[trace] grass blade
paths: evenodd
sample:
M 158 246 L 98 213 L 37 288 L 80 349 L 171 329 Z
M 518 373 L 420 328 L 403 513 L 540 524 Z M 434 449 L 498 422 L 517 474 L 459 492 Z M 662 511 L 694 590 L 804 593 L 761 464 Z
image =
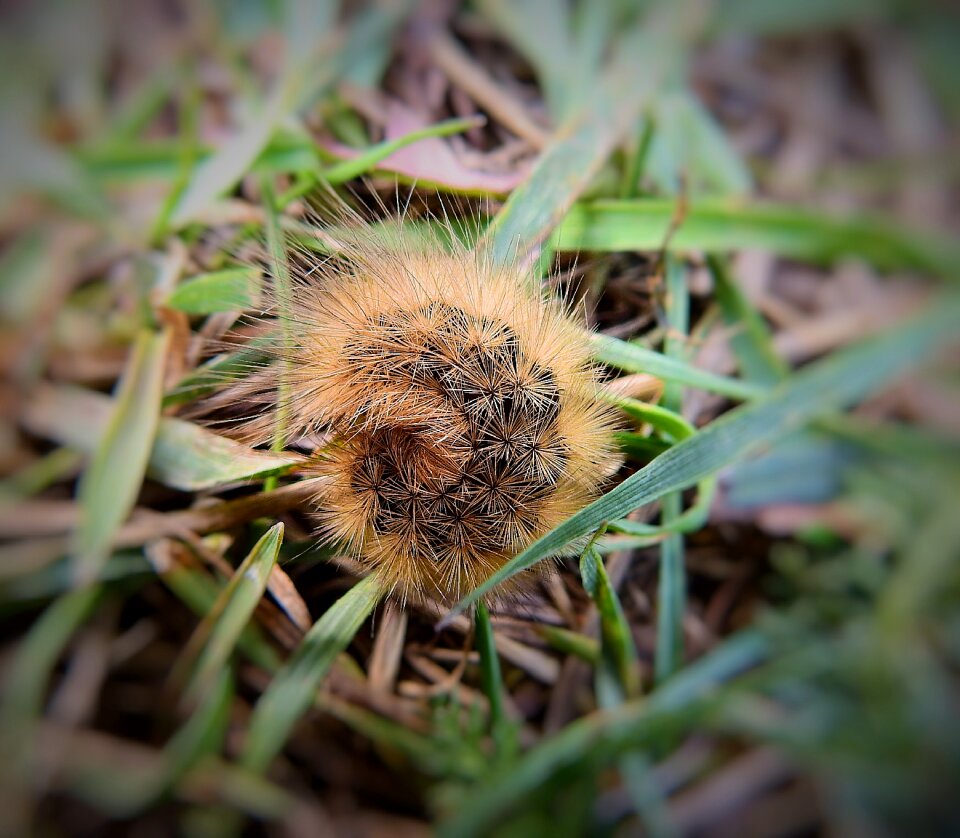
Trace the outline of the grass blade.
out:
M 682 667 L 684 655 L 684 637 L 683 622 L 686 605 L 686 575 L 684 561 L 684 538 L 682 533 L 670 532 L 660 545 L 660 562 L 657 599 L 657 629 L 655 659 L 655 678 L 660 683 Z M 663 497 L 661 504 L 661 516 L 665 527 L 671 524 L 680 516 L 682 499 L 679 492 L 673 492 Z
M 197 491 L 241 480 L 253 479 L 287 471 L 302 461 L 294 454 L 270 454 L 252 449 L 226 437 L 222 437 L 187 421 L 169 417 L 160 418 L 150 452 L 146 470 L 149 477 L 165 485 L 185 491 Z M 91 453 L 96 450 L 97 440 L 111 420 L 112 400 L 100 394 L 69 386 L 57 387 L 50 386 L 40 390 L 29 410 L 26 421 L 31 431 L 82 453 Z
M 167 306 L 189 314 L 204 315 L 219 312 L 236 312 L 251 309 L 258 305 L 261 274 L 259 268 L 241 267 L 197 275 L 177 285 L 166 301 Z
M 247 742 L 242 761 L 250 769 L 263 771 L 276 754 L 282 750 L 297 720 L 313 703 L 320 684 L 336 657 L 349 643 L 385 593 L 376 574 L 363 579 L 337 601 L 314 625 L 291 658 L 275 677 L 255 708 L 250 724 Z
M 691 507 L 668 523 L 654 525 L 623 519 L 611 520 L 607 526 L 608 532 L 618 532 L 626 535 L 643 538 L 661 536 L 668 533 L 685 533 L 695 531 L 704 525 L 708 517 L 709 511 L 716 493 L 717 478 L 713 476 L 699 482 L 697 499 Z M 603 539 L 597 545 L 602 545 Z
M 189 422 L 172 418 L 164 418 L 161 422 L 148 467 L 149 476 L 163 484 L 187 491 L 197 491 L 241 480 L 252 480 L 286 473 L 303 461 L 300 457 L 291 453 L 276 454 L 255 450 L 226 437 L 222 437 Z
M 763 398 L 728 413 L 692 437 L 675 446 L 528 547 L 456 605 L 447 619 L 461 612 L 502 581 L 554 554 L 576 538 L 589 534 L 605 522 L 620 517 L 638 507 L 696 483 L 762 445 L 818 417 L 855 403 L 929 356 L 945 342 L 955 338 L 956 323 L 960 315 L 960 295 L 947 295 L 896 329 L 846 349 L 803 370 Z
M 594 601 L 600 617 L 601 633 L 601 669 L 607 669 L 612 675 L 617 688 L 617 702 L 606 701 L 600 696 L 600 701 L 603 706 L 618 704 L 625 698 L 637 697 L 641 690 L 638 657 L 631 630 L 618 597 L 611 584 L 601 557 L 593 546 L 589 546 L 580 557 L 580 572 L 584 588 Z M 598 686 L 600 681 L 598 672 Z
M 853 23 L 862 24 L 866 21 L 882 21 L 900 8 L 893 0 L 848 0 L 842 4 L 828 0 L 808 0 L 802 3 L 771 4 L 761 0 L 723 0 L 714 19 L 716 31 L 727 34 L 759 34 L 774 35 L 788 33 L 794 35 L 821 30 L 836 30 Z
M 673 531 L 661 543 L 657 601 L 657 630 L 655 654 L 655 678 L 660 683 L 682 667 L 684 655 L 684 635 L 683 622 L 687 599 L 687 586 L 683 532 Z M 686 281 L 686 272 L 675 258 L 667 257 L 665 272 L 667 296 L 666 306 L 667 312 L 665 350 L 668 357 L 680 361 L 686 348 L 686 335 L 689 330 L 689 297 Z M 669 528 L 682 514 L 682 493 L 674 492 L 664 496 L 661 503 L 661 525 Z M 676 383 L 669 383 L 664 389 L 662 400 L 664 408 L 679 413 L 682 409 L 682 388 Z
M 659 97 L 655 107 L 656 132 L 650 145 L 648 166 L 649 176 L 662 195 L 744 195 L 751 189 L 751 179 L 749 171 L 723 131 L 703 105 L 686 89 L 680 88 Z
M 216 754 L 221 748 L 229 723 L 231 706 L 234 696 L 232 672 L 228 668 L 219 672 L 213 687 L 197 709 L 170 739 L 156 760 L 140 765 L 138 770 L 113 772 L 101 765 L 76 781 L 72 791 L 107 809 L 114 818 L 131 818 L 157 802 L 163 795 L 174 790 L 204 758 Z
M 171 739 L 163 751 L 168 763 L 167 784 L 171 788 L 206 755 L 217 753 L 220 749 L 229 724 L 231 707 L 234 695 L 232 671 L 226 667 L 212 674 L 210 686 L 204 699 L 197 710 Z
M 222 587 L 205 571 L 177 561 L 171 561 L 171 557 L 159 554 L 156 548 L 147 547 L 147 554 L 164 584 L 192 611 L 202 620 L 217 601 Z M 261 668 L 272 672 L 279 667 L 279 659 L 274 649 L 256 623 L 248 623 L 241 631 L 235 646 Z
M 91 461 L 81 478 L 77 493 L 81 509 L 81 518 L 73 548 L 76 577 L 83 585 L 96 578 L 107 559 L 114 535 L 132 509 L 144 478 L 159 419 L 168 337 L 167 332 L 144 331 L 137 337 L 108 422 Z
M 960 517 L 956 513 L 956 502 L 959 495 L 957 482 L 953 482 L 943 500 L 933 508 L 922 522 L 904 560 L 900 564 L 878 603 L 877 610 L 878 618 L 889 637 L 901 641 L 913 631 L 917 630 L 917 616 L 931 611 L 931 601 L 942 591 L 943 580 L 949 578 L 949 570 L 960 554 Z
M 688 437 L 695 433 L 695 429 L 678 413 L 673 410 L 657 405 L 649 404 L 635 399 L 623 397 L 614 397 L 609 399 L 631 418 L 643 423 L 648 423 L 676 442 Z
M 904 228 L 901 224 L 874 217 L 833 217 L 817 211 L 767 204 L 751 204 L 736 200 L 704 199 L 684 207 L 681 226 L 669 238 L 669 249 L 679 251 L 692 249 L 720 252 L 751 248 L 768 250 L 782 255 L 828 264 L 845 257 L 861 257 L 879 270 L 915 269 L 953 280 L 960 275 L 960 246 L 956 241 Z M 678 216 L 678 202 L 672 199 L 640 199 L 628 201 L 607 200 L 574 204 L 550 240 L 555 248 L 566 251 L 610 251 L 661 250 Z
M 0 481 L 0 505 L 15 500 L 19 500 L 42 491 L 51 485 L 68 477 L 79 470 L 82 463 L 82 458 L 79 453 L 64 447 L 55 449 L 19 471 Z
M 717 393 L 738 400 L 750 400 L 762 395 L 768 389 L 753 383 L 716 375 L 696 368 L 685 362 L 662 354 L 638 345 L 605 335 L 597 334 L 592 336 L 595 356 L 601 362 L 628 372 L 637 372 L 650 374 L 669 382 L 673 382 Z
M 257 338 L 238 351 L 219 355 L 185 375 L 164 397 L 163 406 L 168 407 L 192 402 L 215 391 L 231 381 L 241 379 L 253 369 L 257 369 L 272 359 L 264 350 L 273 344 L 273 338 Z
M 496 749 L 497 757 L 503 758 L 509 745 L 509 724 L 504 712 L 503 702 L 504 688 L 499 660 L 495 646 L 493 630 L 489 613 L 483 602 L 477 604 L 475 619 L 476 643 L 480 658 L 482 688 L 490 703 L 490 730 Z
M 325 168 L 305 173 L 304 179 L 278 197 L 276 206 L 285 207 L 293 200 L 301 197 L 322 181 L 332 184 L 340 184 L 368 173 L 379 163 L 398 151 L 422 140 L 454 135 L 485 124 L 482 117 L 467 118 L 446 120 L 391 140 L 384 141 L 369 147 L 352 158 L 341 160 Z
M 12 667 L 4 684 L 2 718 L 2 730 L 8 734 L 17 730 L 27 719 L 39 716 L 48 678 L 64 647 L 101 597 L 100 588 L 88 588 L 67 593 L 48 607 L 32 627 L 13 660 Z
M 580 571 L 584 587 L 595 603 L 600 620 L 601 636 L 601 657 L 596 663 L 595 690 L 599 708 L 610 709 L 622 705 L 624 701 L 638 697 L 642 691 L 638 655 L 630 626 L 616 592 L 611 584 L 601 557 L 595 547 L 591 545 L 583 552 L 580 562 Z M 653 782 L 646 759 L 642 754 L 632 753 L 621 756 L 618 762 L 619 771 L 636 809 L 649 833 L 654 836 L 668 835 L 661 794 Z
M 277 523 L 261 538 L 240 564 L 196 629 L 180 660 L 187 661 L 193 660 L 195 650 L 203 647 L 186 691 L 188 695 L 197 698 L 209 691 L 219 673 L 223 670 L 254 610 L 264 594 L 271 571 L 276 563 L 284 532 L 283 523 Z
M 275 98 L 262 113 L 216 152 L 198 165 L 170 215 L 168 224 L 174 228 L 183 226 L 212 204 L 216 199 L 234 186 L 251 166 L 267 145 L 273 133 L 285 115 L 280 98 Z

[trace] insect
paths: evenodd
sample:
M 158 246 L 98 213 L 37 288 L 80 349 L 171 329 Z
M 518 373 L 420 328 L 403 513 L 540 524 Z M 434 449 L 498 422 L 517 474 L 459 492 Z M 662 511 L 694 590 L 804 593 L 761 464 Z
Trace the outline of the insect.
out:
M 612 443 L 613 411 L 597 398 L 597 371 L 590 359 L 587 333 L 560 301 L 542 296 L 522 269 L 495 265 L 483 250 L 395 236 L 371 236 L 368 227 L 355 225 L 338 236 L 338 255 L 294 278 L 289 317 L 291 339 L 283 351 L 288 413 L 292 428 L 325 430 L 333 440 L 315 455 L 313 470 L 327 478 L 327 488 L 318 502 L 320 525 L 327 538 L 340 542 L 397 597 L 427 595 L 448 603 L 464 595 L 532 541 L 595 498 L 618 461 Z

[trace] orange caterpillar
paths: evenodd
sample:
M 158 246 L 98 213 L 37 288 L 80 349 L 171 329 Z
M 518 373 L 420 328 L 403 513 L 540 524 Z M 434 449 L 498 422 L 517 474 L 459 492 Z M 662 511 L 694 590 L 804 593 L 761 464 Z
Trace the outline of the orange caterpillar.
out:
M 543 299 L 520 270 L 494 266 L 481 251 L 446 251 L 439 245 L 372 243 L 362 229 L 347 233 L 340 254 L 294 284 L 293 346 L 286 353 L 290 415 L 296 427 L 331 429 L 334 441 L 318 456 L 317 469 L 330 480 L 321 502 L 321 521 L 327 536 L 346 543 L 361 563 L 381 576 L 386 588 L 402 598 L 421 593 L 448 602 L 463 596 L 531 542 L 595 498 L 618 461 L 612 445 L 613 412 L 596 398 L 597 379 L 585 332 L 558 301 Z

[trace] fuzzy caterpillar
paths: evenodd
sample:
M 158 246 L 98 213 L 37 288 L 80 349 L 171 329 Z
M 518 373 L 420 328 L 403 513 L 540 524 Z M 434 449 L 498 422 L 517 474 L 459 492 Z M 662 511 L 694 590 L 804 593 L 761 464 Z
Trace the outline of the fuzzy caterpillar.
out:
M 344 544 L 363 566 L 378 574 L 387 590 L 400 597 L 427 595 L 448 603 L 463 596 L 536 538 L 594 499 L 619 461 L 611 440 L 615 421 L 611 408 L 597 398 L 597 369 L 591 360 L 587 335 L 561 301 L 543 298 L 520 268 L 495 266 L 482 250 L 445 247 L 438 242 L 369 235 L 368 228 L 356 225 L 337 232 L 339 254 L 294 277 L 290 341 L 283 350 L 289 418 L 293 429 L 326 431 L 333 440 L 316 455 L 312 470 L 327 478 L 327 489 L 317 503 L 323 535 Z

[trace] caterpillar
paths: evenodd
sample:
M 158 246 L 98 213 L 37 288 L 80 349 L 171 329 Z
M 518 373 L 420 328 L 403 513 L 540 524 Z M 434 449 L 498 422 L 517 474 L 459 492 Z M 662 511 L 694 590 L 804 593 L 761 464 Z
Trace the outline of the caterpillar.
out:
M 463 596 L 518 552 L 593 499 L 619 462 L 612 442 L 613 410 L 597 398 L 598 370 L 591 360 L 588 335 L 562 300 L 543 296 L 522 268 L 496 265 L 484 249 L 402 236 L 372 236 L 364 225 L 337 232 L 338 253 L 294 276 L 289 318 L 291 339 L 283 350 L 286 410 L 292 428 L 322 431 L 332 440 L 315 455 L 312 470 L 328 479 L 317 506 L 324 537 L 343 544 L 364 568 L 379 575 L 385 588 L 400 598 L 428 595 L 447 603 Z M 523 578 L 513 582 L 513 591 L 523 588 Z

